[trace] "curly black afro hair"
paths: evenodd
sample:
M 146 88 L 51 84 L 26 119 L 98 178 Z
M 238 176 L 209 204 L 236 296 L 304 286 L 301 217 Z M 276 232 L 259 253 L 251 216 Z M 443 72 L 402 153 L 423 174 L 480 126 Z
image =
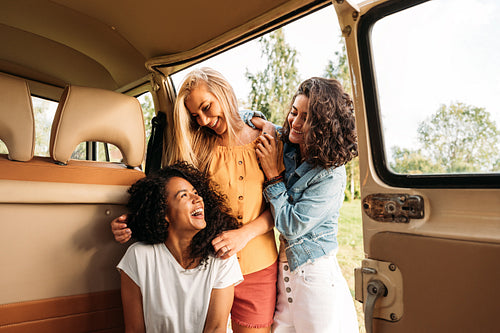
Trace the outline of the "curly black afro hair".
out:
M 231 215 L 230 209 L 227 205 L 225 197 L 217 191 L 207 175 L 186 162 L 179 162 L 159 170 L 138 181 L 129 188 L 130 198 L 127 205 L 128 210 L 127 223 L 132 232 L 133 237 L 139 241 L 150 244 L 164 243 L 167 239 L 169 223 L 165 220 L 167 207 L 166 198 L 166 187 L 171 177 L 180 177 L 191 183 L 203 200 L 204 204 L 206 227 L 198 232 L 192 239 L 189 249 L 191 259 L 207 260 L 209 254 L 214 254 L 214 249 L 211 243 L 214 238 L 223 231 L 227 230 L 236 229 L 240 226 L 236 218 Z

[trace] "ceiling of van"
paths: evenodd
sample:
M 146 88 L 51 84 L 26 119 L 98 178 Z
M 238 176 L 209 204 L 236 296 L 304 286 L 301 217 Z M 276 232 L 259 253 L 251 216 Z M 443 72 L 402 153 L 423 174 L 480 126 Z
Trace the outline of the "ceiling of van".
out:
M 145 64 L 150 59 L 157 65 L 172 59 L 181 59 L 214 49 L 242 37 L 242 32 L 255 31 L 276 19 L 287 15 L 305 6 L 323 4 L 328 1 L 298 0 L 253 0 L 249 1 L 221 0 L 186 0 L 180 1 L 160 0 L 1 0 L 0 5 L 0 71 L 29 79 L 62 87 L 68 84 L 81 85 L 115 90 L 141 81 L 149 74 Z

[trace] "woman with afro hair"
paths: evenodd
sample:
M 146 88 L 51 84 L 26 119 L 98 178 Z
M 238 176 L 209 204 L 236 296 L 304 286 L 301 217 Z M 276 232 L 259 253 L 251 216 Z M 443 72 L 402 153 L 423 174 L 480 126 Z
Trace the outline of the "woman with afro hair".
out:
M 353 301 L 336 259 L 339 210 L 343 202 L 346 183 L 345 164 L 357 155 L 357 138 L 352 100 L 336 79 L 312 78 L 302 82 L 293 98 L 289 113 L 282 128 L 284 173 L 280 174 L 275 158 L 279 155 L 274 137 L 264 132 L 257 147 L 256 152 L 267 180 L 264 184 L 264 195 L 271 208 L 276 227 L 281 234 L 278 277 L 278 296 L 272 331 L 277 332 L 301 332 L 306 333 L 325 332 L 359 332 Z M 266 131 L 274 130 L 270 124 L 264 124 Z
M 194 69 L 188 73 L 179 88 L 171 120 L 166 132 L 169 142 L 163 153 L 163 167 L 179 161 L 186 161 L 209 175 L 226 197 L 232 212 L 241 224 L 239 229 L 224 231 L 211 241 L 218 258 L 226 259 L 236 254 L 245 280 L 235 288 L 233 304 L 231 311 L 231 327 L 234 333 L 268 333 L 273 322 L 276 300 L 277 259 L 278 255 L 274 231 L 273 217 L 265 202 L 262 194 L 264 175 L 260 168 L 255 149 L 261 131 L 255 128 L 249 120 L 255 113 L 251 111 L 239 112 L 237 99 L 233 89 L 227 80 L 218 72 L 213 69 L 204 67 Z M 136 236 L 128 226 L 127 216 L 119 216 L 110 223 L 116 241 L 123 243 Z
M 227 208 L 224 197 L 215 190 L 206 175 L 186 163 L 178 163 L 163 169 L 136 182 L 129 189 L 130 197 L 127 207 L 129 211 L 127 218 L 128 225 L 138 241 L 130 246 L 117 267 L 121 274 L 121 290 L 126 332 L 226 332 L 228 319 L 233 300 L 234 286 L 241 282 L 243 278 L 235 255 L 226 260 L 216 258 L 211 241 L 221 232 L 238 228 L 239 224 Z

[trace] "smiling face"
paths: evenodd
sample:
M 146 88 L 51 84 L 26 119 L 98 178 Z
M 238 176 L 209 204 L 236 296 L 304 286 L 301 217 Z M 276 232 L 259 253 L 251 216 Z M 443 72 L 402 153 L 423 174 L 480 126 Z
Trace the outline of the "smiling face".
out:
M 199 196 L 197 191 L 192 184 L 183 178 L 177 177 L 172 177 L 166 185 L 167 193 L 167 207 L 165 219 L 170 223 L 169 230 L 170 233 L 176 233 L 179 235 L 193 235 L 206 227 L 206 224 L 204 216 L 204 204 L 203 199 Z
M 297 95 L 293 103 L 292 108 L 289 113 L 287 119 L 290 128 L 289 137 L 289 141 L 292 143 L 302 145 L 305 143 L 305 135 L 308 129 L 305 124 L 307 119 L 309 98 L 301 94 Z
M 209 91 L 206 84 L 200 83 L 197 87 L 192 90 L 185 100 L 185 105 L 190 114 L 200 126 L 206 127 L 212 130 L 219 135 L 225 135 L 227 132 L 227 122 L 218 99 Z

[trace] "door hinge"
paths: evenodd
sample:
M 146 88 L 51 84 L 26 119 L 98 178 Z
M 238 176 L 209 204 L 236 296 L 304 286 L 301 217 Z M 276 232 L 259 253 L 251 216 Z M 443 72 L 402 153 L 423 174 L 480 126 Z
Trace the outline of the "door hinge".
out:
M 366 333 L 372 333 L 373 318 L 383 319 L 394 322 L 400 320 L 403 315 L 403 296 L 402 275 L 400 270 L 394 263 L 374 260 L 370 259 L 363 259 L 361 268 L 355 268 L 355 299 L 364 304 L 365 320 Z

